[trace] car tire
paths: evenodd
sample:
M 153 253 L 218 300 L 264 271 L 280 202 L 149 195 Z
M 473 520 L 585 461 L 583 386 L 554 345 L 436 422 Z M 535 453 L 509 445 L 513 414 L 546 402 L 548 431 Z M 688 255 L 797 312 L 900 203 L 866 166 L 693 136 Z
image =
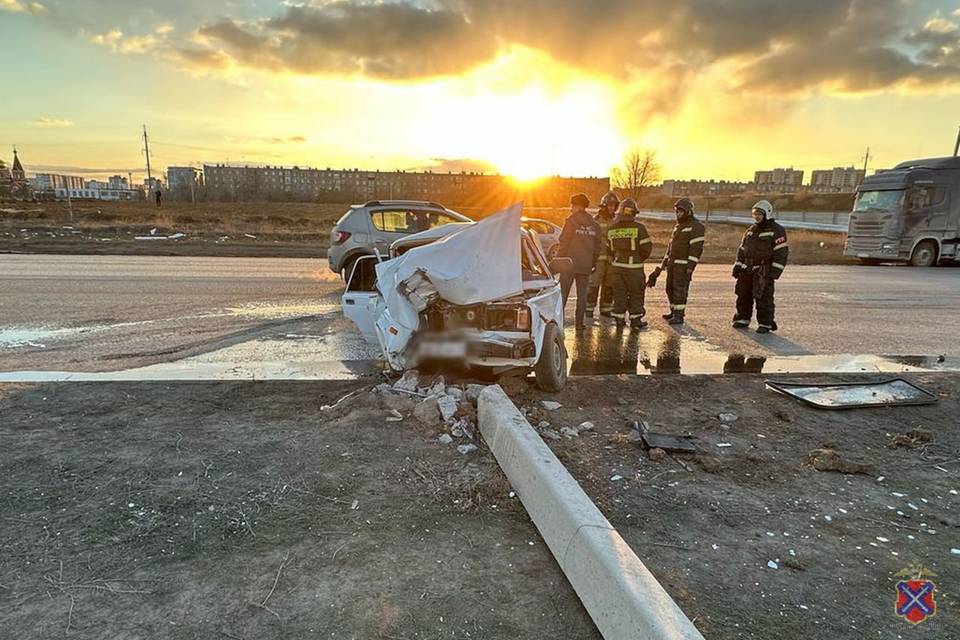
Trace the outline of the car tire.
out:
M 559 251 L 559 243 L 554 243 L 547 252 L 548 262 L 556 258 Z
M 936 243 L 930 240 L 921 241 L 915 248 L 910 259 L 910 266 L 926 268 L 936 266 L 938 259 L 938 251 Z
M 567 354 L 564 341 L 564 336 L 557 324 L 551 323 L 545 328 L 541 353 L 534 370 L 537 385 L 541 390 L 554 392 L 559 391 L 564 387 L 567 377 Z

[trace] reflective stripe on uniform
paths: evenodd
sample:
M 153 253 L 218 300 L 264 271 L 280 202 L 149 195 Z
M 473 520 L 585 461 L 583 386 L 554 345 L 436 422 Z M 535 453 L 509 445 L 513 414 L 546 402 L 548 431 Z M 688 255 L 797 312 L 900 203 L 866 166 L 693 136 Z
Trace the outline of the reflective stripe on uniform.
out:
M 626 317 L 626 313 L 621 313 L 611 312 L 611 316 L 618 319 L 625 319 Z
M 691 255 L 690 257 L 689 255 L 689 261 L 697 263 L 699 262 L 699 258 Z
M 758 324 L 758 327 L 761 328 L 772 329 L 772 325 Z
M 623 228 L 609 229 L 607 235 L 609 239 L 622 239 L 637 238 L 639 229 L 634 227 L 632 228 Z
M 648 244 L 652 242 L 652 241 L 649 237 L 640 241 L 639 241 L 638 245 Z
M 750 322 L 747 320 L 736 319 L 738 320 L 734 320 L 733 324 L 736 326 L 749 326 Z
M 696 238 L 692 238 L 689 242 L 689 244 L 692 244 L 700 242 L 704 242 L 705 238 L 704 236 L 701 236 Z
M 670 308 L 676 311 L 681 311 L 685 310 L 687 305 L 683 304 L 684 305 L 670 305 Z
M 616 262 L 611 263 L 613 267 L 617 267 L 631 269 L 642 269 L 645 265 L 642 263 L 635 264 Z
M 769 232 L 762 232 L 758 234 L 758 237 L 771 237 L 775 235 L 775 232 L 771 231 L 767 231 Z
M 686 227 L 688 228 L 683 228 L 679 231 L 684 232 L 691 232 L 693 228 L 691 227 Z
M 785 269 L 785 265 L 778 263 L 772 263 L 771 266 L 778 269 L 783 270 Z
M 737 261 L 734 266 L 738 266 L 743 268 L 747 268 L 749 266 L 743 262 Z
M 781 244 L 776 246 L 773 250 L 773 251 L 777 251 L 788 247 L 788 244 L 789 243 L 785 242 Z
M 675 264 L 687 264 L 688 262 L 688 260 L 682 259 L 677 259 L 673 260 L 674 265 Z

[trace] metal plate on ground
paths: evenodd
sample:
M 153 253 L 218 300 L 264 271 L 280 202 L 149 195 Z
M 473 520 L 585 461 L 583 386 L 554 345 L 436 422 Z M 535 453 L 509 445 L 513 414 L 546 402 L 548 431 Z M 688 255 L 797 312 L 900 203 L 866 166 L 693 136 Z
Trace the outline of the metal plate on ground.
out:
M 641 435 L 646 448 L 651 449 L 657 448 L 662 449 L 668 452 L 687 453 L 696 453 L 696 445 L 692 436 L 679 436 L 650 432 L 646 432 Z
M 765 385 L 775 391 L 790 396 L 800 401 L 818 408 L 829 409 L 845 409 L 921 405 L 937 403 L 939 398 L 933 393 L 901 378 L 876 382 L 856 383 L 825 383 L 819 384 L 766 381 Z

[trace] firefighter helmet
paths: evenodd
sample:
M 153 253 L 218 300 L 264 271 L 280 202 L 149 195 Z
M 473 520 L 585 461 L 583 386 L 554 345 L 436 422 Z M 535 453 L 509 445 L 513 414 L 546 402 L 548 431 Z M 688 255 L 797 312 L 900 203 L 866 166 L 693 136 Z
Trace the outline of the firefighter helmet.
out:
M 637 205 L 634 199 L 630 198 L 625 198 L 619 205 L 616 214 L 631 217 L 636 215 L 638 211 Z
M 694 203 L 688 198 L 679 198 L 674 205 L 674 209 L 679 209 L 689 214 L 694 214 Z
M 613 191 L 609 191 L 601 198 L 601 204 L 606 206 L 612 212 L 617 211 L 620 201 L 618 195 Z
M 751 211 L 760 211 L 765 215 L 766 219 L 771 220 L 775 219 L 775 211 L 773 206 L 768 200 L 761 200 L 754 204 Z

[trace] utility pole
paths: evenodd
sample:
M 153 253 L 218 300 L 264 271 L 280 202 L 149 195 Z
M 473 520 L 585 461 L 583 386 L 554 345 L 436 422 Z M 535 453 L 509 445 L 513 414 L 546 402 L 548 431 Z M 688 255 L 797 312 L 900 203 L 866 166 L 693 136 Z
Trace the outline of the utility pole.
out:
M 69 215 L 69 220 L 72 225 L 73 222 L 73 215 L 72 202 L 70 190 L 71 188 L 70 181 L 70 177 L 66 175 L 63 176 L 64 183 L 67 199 Z
M 864 160 L 863 171 L 864 177 L 865 179 L 869 161 L 871 156 L 870 152 L 870 148 L 868 147 L 864 156 Z M 857 186 L 859 187 L 859 182 Z M 861 181 L 862 183 L 862 178 Z
M 954 153 L 954 157 L 958 156 L 958 153 L 960 153 L 960 130 L 958 130 L 958 134 L 955 146 Z
M 146 159 L 147 181 L 147 189 L 152 191 L 152 179 L 148 141 L 148 136 L 146 126 L 144 124 L 143 129 L 144 151 Z

